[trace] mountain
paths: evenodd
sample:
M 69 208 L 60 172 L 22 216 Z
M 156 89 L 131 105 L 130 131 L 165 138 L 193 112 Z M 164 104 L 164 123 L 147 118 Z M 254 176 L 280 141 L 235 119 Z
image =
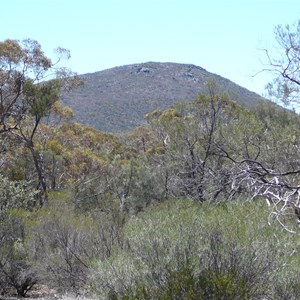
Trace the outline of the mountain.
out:
M 80 75 L 85 84 L 68 94 L 62 96 L 62 100 L 63 104 L 72 107 L 76 121 L 103 131 L 116 132 L 133 129 L 143 123 L 145 114 L 157 108 L 164 109 L 173 104 L 180 101 L 191 101 L 200 93 L 206 91 L 206 84 L 207 80 L 214 79 L 221 93 L 222 92 L 227 92 L 231 98 L 239 103 L 250 107 L 262 99 L 259 95 L 244 88 L 223 77 L 209 72 L 201 67 L 189 64 L 147 62 L 147 63 L 127 65 L 113 68 L 94 73 Z

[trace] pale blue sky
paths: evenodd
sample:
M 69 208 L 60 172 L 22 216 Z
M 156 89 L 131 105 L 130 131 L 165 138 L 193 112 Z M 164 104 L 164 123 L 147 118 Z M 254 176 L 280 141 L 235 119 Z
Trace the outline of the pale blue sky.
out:
M 60 46 L 70 50 L 72 57 L 65 65 L 80 74 L 98 71 L 116 66 L 150 61 L 188 63 L 200 66 L 211 72 L 218 74 L 260 94 L 264 93 L 264 86 L 270 78 L 264 73 L 253 78 L 252 75 L 263 68 L 261 62 L 265 57 L 260 48 L 271 48 L 274 43 L 274 27 L 279 24 L 292 24 L 300 18 L 300 0 L 294 0 L 107 0 L 1 0 L 0 31 L 0 40 L 32 38 L 38 40 L 47 55 L 52 57 L 54 48 Z

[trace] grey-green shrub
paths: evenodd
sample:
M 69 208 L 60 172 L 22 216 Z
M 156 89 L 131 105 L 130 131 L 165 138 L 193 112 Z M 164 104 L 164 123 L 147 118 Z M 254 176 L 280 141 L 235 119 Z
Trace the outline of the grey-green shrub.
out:
M 91 267 L 99 260 L 104 260 L 110 256 L 115 245 L 122 243 L 121 230 L 123 225 L 121 218 L 118 214 L 113 215 L 100 211 L 96 211 L 89 213 L 81 213 L 75 210 L 65 193 L 55 193 L 50 196 L 49 203 L 37 212 L 33 218 L 32 222 L 28 225 L 30 232 L 27 238 L 27 244 L 31 251 L 31 259 L 35 269 L 41 281 L 51 287 L 56 289 L 60 292 L 71 292 L 78 293 L 84 291 L 88 274 Z
M 280 274 L 284 274 L 289 257 L 298 238 L 282 231 L 281 227 L 276 224 L 269 225 L 267 221 L 269 213 L 268 207 L 263 204 L 251 202 L 247 203 L 240 201 L 218 205 L 200 204 L 188 199 L 174 201 L 167 201 L 157 206 L 151 206 L 128 222 L 124 229 L 126 246 L 116 251 L 109 259 L 99 262 L 91 273 L 90 281 L 92 291 L 102 299 L 254 299 L 260 297 L 267 297 L 275 293 L 274 283 Z

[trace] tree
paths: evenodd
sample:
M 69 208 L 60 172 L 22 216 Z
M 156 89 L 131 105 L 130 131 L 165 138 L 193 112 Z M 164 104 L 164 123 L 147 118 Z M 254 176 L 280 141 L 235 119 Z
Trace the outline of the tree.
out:
M 251 160 L 240 160 L 239 164 L 245 172 L 243 176 L 247 176 L 251 183 L 255 195 L 260 195 L 268 199 L 270 205 L 274 205 L 274 215 L 279 220 L 286 216 L 290 210 L 294 210 L 299 219 L 300 193 L 299 176 L 300 172 L 299 159 L 298 155 L 299 151 L 299 118 L 291 113 L 277 109 L 276 114 L 276 118 L 267 116 L 267 120 L 273 119 L 267 127 L 269 133 L 269 137 L 273 137 L 273 143 L 270 139 L 267 143 L 269 148 L 269 157 L 267 161 Z M 271 72 L 276 75 L 274 80 L 266 86 L 269 96 L 275 101 L 294 108 L 300 103 L 300 19 L 295 24 L 283 26 L 281 25 L 276 26 L 274 32 L 278 47 L 275 49 L 275 53 L 265 48 L 267 60 L 267 67 L 261 71 Z M 265 115 L 259 120 L 264 120 Z M 270 129 L 270 125 L 276 127 Z M 272 107 L 269 105 L 268 110 Z M 262 111 L 260 108 L 259 115 Z M 292 117 L 292 124 L 290 121 Z
M 291 26 L 289 25 L 284 26 L 278 25 L 275 29 L 275 36 L 279 49 L 276 55 L 272 55 L 269 50 L 265 50 L 268 61 L 268 67 L 264 70 L 274 72 L 277 76 L 273 82 L 268 84 L 267 88 L 269 95 L 277 100 L 282 101 L 285 105 L 299 103 L 300 99 L 299 97 L 300 87 L 300 20 Z
M 164 185 L 166 195 L 176 198 L 185 196 L 189 196 L 202 202 L 206 200 L 217 202 L 242 196 L 248 200 L 262 198 L 267 200 L 269 205 L 274 208 L 272 215 L 284 225 L 286 229 L 293 230 L 296 224 L 294 214 L 290 214 L 295 209 L 300 216 L 300 194 L 299 175 L 300 171 L 299 142 L 299 117 L 296 113 L 288 111 L 271 104 L 265 103 L 251 111 L 239 106 L 231 101 L 224 95 L 219 95 L 211 88 L 209 95 L 200 95 L 192 104 L 178 105 L 163 112 L 157 111 L 148 114 L 148 118 L 161 140 L 161 151 L 152 151 L 152 160 L 157 162 L 157 169 L 161 171 L 160 185 Z M 293 216 L 292 223 L 287 219 L 287 215 Z
M 43 118 L 49 116 L 55 103 L 59 100 L 60 92 L 63 88 L 69 89 L 78 83 L 78 79 L 72 75 L 75 75 L 65 68 L 59 67 L 59 62 L 63 59 L 70 59 L 70 52 L 62 48 L 57 49 L 58 58 L 56 62 L 52 62 L 43 52 L 40 45 L 37 41 L 28 39 L 21 42 L 16 40 L 6 40 L 0 43 L 0 139 L 13 135 L 19 137 L 19 142 L 30 150 L 35 167 L 38 179 L 37 188 L 42 196 L 47 200 L 47 188 L 44 171 L 42 154 L 35 147 L 34 138 L 38 128 Z M 41 205 L 43 204 L 43 200 L 41 200 Z
M 150 113 L 147 117 L 153 127 L 157 132 L 161 139 L 161 150 L 153 152 L 162 173 L 162 178 L 161 182 L 164 186 L 166 198 L 170 196 L 175 197 L 189 196 L 199 200 L 200 202 L 207 201 L 214 201 L 223 200 L 232 196 L 236 192 L 231 189 L 231 168 L 232 162 L 225 157 L 219 148 L 221 144 L 225 144 L 224 140 L 228 141 L 226 147 L 232 148 L 232 145 L 228 145 L 229 137 L 231 134 L 229 129 L 237 125 L 240 107 L 233 102 L 229 100 L 227 95 L 219 95 L 213 83 L 208 83 L 208 95 L 199 95 L 194 102 L 187 104 L 180 104 L 169 109 L 163 112 L 157 111 Z M 235 139 L 231 143 L 240 144 Z
M 277 107 L 271 103 L 265 103 L 255 109 L 254 119 L 249 117 L 246 120 L 248 128 L 243 128 L 240 124 L 232 130 L 232 134 L 236 138 L 239 132 L 245 134 L 233 150 L 229 151 L 230 147 L 222 144 L 218 146 L 223 155 L 233 162 L 231 184 L 234 189 L 242 187 L 248 191 L 248 198 L 253 199 L 261 198 L 267 201 L 268 205 L 273 208 L 271 215 L 283 225 L 287 230 L 294 231 L 296 226 L 294 211 L 296 212 L 299 219 L 300 194 L 299 175 L 300 174 L 299 139 L 300 134 L 299 127 L 300 118 L 296 113 Z M 242 140 L 248 140 L 248 144 L 244 144 Z M 251 149 L 252 155 L 248 155 L 250 147 Z M 245 152 L 239 156 L 236 154 Z

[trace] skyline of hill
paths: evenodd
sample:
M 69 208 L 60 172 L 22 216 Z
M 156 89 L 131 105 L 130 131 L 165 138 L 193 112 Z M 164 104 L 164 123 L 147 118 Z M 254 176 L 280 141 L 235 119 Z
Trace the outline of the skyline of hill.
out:
M 80 77 L 85 84 L 77 88 L 70 93 L 62 96 L 62 103 L 71 107 L 74 112 L 74 120 L 102 131 L 117 132 L 130 130 L 144 123 L 144 115 L 155 109 L 164 109 L 175 103 L 182 101 L 191 101 L 198 95 L 206 91 L 206 84 L 208 80 L 215 80 L 220 93 L 228 93 L 231 99 L 247 107 L 251 107 L 264 98 L 255 93 L 250 91 L 223 77 L 209 72 L 201 67 L 190 64 L 151 62 L 121 66 L 93 73 L 82 74 Z

